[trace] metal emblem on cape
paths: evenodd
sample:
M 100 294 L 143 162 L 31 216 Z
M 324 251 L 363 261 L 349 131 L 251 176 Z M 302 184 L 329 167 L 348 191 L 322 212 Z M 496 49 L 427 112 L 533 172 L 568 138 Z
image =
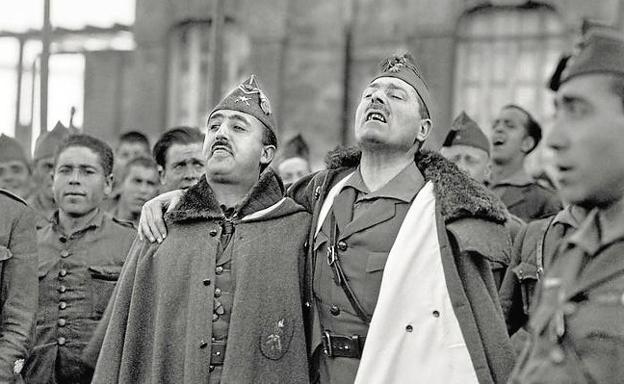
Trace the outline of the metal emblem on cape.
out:
M 289 321 L 288 321 L 283 318 L 281 318 L 274 322 L 270 328 L 261 335 L 260 340 L 260 347 L 264 356 L 272 360 L 278 360 L 283 357 L 288 350 L 293 332 L 293 328 Z

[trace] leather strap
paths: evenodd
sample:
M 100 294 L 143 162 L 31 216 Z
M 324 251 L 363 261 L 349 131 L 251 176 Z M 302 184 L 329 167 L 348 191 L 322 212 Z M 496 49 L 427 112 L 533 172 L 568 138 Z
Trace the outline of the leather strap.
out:
M 210 365 L 215 366 L 219 366 L 223 365 L 225 356 L 226 348 L 226 342 L 212 342 L 211 349 L 211 354 Z
M 359 318 L 368 325 L 371 322 L 372 316 L 367 314 L 348 282 L 348 279 L 342 268 L 339 254 L 336 250 L 337 240 L 337 225 L 333 209 L 330 215 L 330 236 L 327 251 L 327 262 L 334 274 L 334 282 L 342 288 L 350 303 Z

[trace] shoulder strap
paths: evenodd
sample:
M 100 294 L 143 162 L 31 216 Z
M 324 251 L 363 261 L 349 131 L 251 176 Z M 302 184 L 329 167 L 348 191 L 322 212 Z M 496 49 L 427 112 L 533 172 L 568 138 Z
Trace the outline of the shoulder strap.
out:
M 536 264 L 537 268 L 538 280 L 543 275 L 544 267 L 544 263 L 543 259 L 544 253 L 544 243 L 549 229 L 553 222 L 556 216 L 553 216 L 549 219 L 544 221 L 540 227 L 541 233 L 538 239 L 536 253 Z

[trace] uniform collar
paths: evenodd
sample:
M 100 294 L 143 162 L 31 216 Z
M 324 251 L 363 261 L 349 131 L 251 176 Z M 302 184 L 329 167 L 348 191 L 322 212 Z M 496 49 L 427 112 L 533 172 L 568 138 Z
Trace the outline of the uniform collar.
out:
M 81 227 L 76 229 L 70 234 L 63 234 L 69 236 L 70 236 L 87 231 L 88 230 L 97 228 L 101 226 L 104 220 L 104 212 L 101 208 L 96 208 L 97 212 L 94 216 Z M 60 233 L 64 233 L 63 232 L 59 224 L 59 208 L 53 214 L 51 219 L 55 231 Z
M 417 193 L 425 183 L 424 177 L 413 162 L 411 162 L 393 178 L 381 188 L 371 193 L 364 182 L 361 174 L 361 170 L 359 166 L 353 176 L 346 182 L 345 187 L 352 187 L 364 195 L 359 197 L 355 201 L 370 200 L 380 198 L 388 198 L 400 200 L 406 203 L 411 202 Z
M 517 172 L 513 175 L 496 183 L 492 183 L 491 186 L 494 187 L 507 185 L 510 186 L 516 186 L 521 187 L 533 184 L 535 181 L 531 176 L 527 174 L 523 168 Z
M 576 232 L 571 235 L 568 241 L 576 246 L 580 248 L 588 254 L 593 255 L 597 253 L 600 249 L 610 245 L 624 238 L 624 205 L 621 200 L 618 204 L 610 209 L 616 210 L 611 213 L 609 220 L 606 220 L 604 212 L 596 208 L 589 213 Z
M 574 229 L 578 229 L 578 228 L 583 221 L 586 216 L 586 211 L 582 208 L 578 206 L 573 205 L 569 205 L 557 213 L 553 220 L 553 224 L 562 224 L 570 227 Z

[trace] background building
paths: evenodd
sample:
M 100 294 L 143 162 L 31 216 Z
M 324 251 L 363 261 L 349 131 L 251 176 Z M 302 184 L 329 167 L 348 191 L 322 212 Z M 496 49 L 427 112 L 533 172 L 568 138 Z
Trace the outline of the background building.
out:
M 110 140 L 125 130 L 142 130 L 154 138 L 167 128 L 181 124 L 201 126 L 216 100 L 250 72 L 257 74 L 271 98 L 280 128 L 280 139 L 287 139 L 300 131 L 310 143 L 312 159 L 319 166 L 325 152 L 339 144 L 353 142 L 353 115 L 361 90 L 382 56 L 400 49 L 409 49 L 420 63 L 437 102 L 435 125 L 446 128 L 458 112 L 465 109 L 488 132 L 494 115 L 503 104 L 515 102 L 534 112 L 547 128 L 553 111 L 552 96 L 545 85 L 561 53 L 571 50 L 584 21 L 620 28 L 624 27 L 624 0 L 545 0 L 541 1 L 503 0 L 482 1 L 474 0 L 316 0 L 137 0 L 133 29 L 134 48 L 130 51 L 110 49 L 91 52 L 85 56 L 83 130 Z

